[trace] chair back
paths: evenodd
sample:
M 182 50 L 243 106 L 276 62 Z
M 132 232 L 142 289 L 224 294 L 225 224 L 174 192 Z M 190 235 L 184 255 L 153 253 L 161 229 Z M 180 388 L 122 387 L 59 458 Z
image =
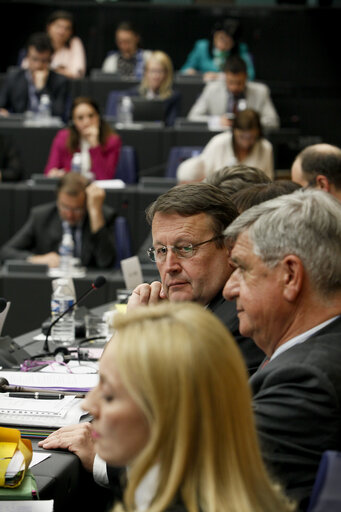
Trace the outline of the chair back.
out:
M 138 178 L 138 161 L 136 151 L 133 146 L 123 146 L 121 149 L 118 162 L 117 164 L 115 178 L 123 181 L 128 184 L 132 184 L 137 182 Z
M 197 156 L 202 152 L 203 148 L 202 146 L 177 146 L 172 148 L 171 149 L 168 158 L 166 168 L 165 176 L 169 178 L 176 178 L 176 172 L 178 167 L 183 161 L 195 156 Z
M 108 117 L 115 117 L 116 119 L 117 113 L 117 107 L 120 101 L 123 96 L 127 95 L 127 91 L 123 90 L 114 90 L 116 91 L 111 91 L 108 95 L 105 110 L 105 116 Z
M 314 485 L 307 512 L 340 512 L 341 508 L 341 452 L 335 451 L 327 451 L 323 453 L 319 466 Z
M 115 232 L 116 256 L 115 268 L 119 268 L 121 260 L 132 256 L 131 240 L 128 223 L 127 219 L 123 216 L 117 216 L 115 220 L 115 224 L 114 228 Z

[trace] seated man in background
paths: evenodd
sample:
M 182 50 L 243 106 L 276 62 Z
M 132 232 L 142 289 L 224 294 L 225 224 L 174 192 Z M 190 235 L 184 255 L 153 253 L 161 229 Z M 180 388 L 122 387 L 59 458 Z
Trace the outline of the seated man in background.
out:
M 242 213 L 225 231 L 229 241 L 234 244 L 231 254 L 231 263 L 235 269 L 226 284 L 223 294 L 227 300 L 236 300 L 240 332 L 245 336 L 250 336 L 268 357 L 257 372 L 250 378 L 256 422 L 264 459 L 275 478 L 283 484 L 289 496 L 301 502 L 301 510 L 305 510 L 311 492 L 322 453 L 326 450 L 341 450 L 341 208 L 339 202 L 328 194 L 315 190 L 303 190 L 262 203 Z
M 28 68 L 17 70 L 9 74 L 0 92 L 0 114 L 5 115 L 9 113 L 23 113 L 27 111 L 37 112 L 39 108 L 39 104 L 40 100 L 43 95 L 48 95 L 51 103 L 51 112 L 53 116 L 61 117 L 66 121 L 69 99 L 69 81 L 63 76 L 49 69 L 53 51 L 53 47 L 47 34 L 43 33 L 35 33 L 29 39 L 27 45 L 27 58 Z
M 104 268 L 111 267 L 115 262 L 115 249 L 114 230 L 115 212 L 109 207 L 104 205 L 105 191 L 94 184 L 89 185 L 84 177 L 75 173 L 68 173 L 59 181 L 57 193 L 57 201 L 39 206 L 33 208 L 26 223 L 1 249 L 1 260 L 24 259 L 32 263 L 46 264 L 50 267 L 58 267 L 60 260 L 58 250 L 64 232 L 71 232 L 74 240 L 74 256 L 80 258 L 82 265 L 90 267 Z
M 219 125 L 224 128 L 232 126 L 232 122 L 237 112 L 246 108 L 253 109 L 259 113 L 262 127 L 274 129 L 279 128 L 279 118 L 270 97 L 270 92 L 267 86 L 263 84 L 247 81 L 247 72 L 245 62 L 238 56 L 232 56 L 227 59 L 224 71 L 224 80 L 218 80 L 207 84 L 188 114 L 188 119 L 194 121 L 209 121 L 210 117 L 214 116 L 219 119 Z
M 102 71 L 108 73 L 116 73 L 125 78 L 133 78 L 141 80 L 143 76 L 145 66 L 147 59 L 151 56 L 151 51 L 139 48 L 140 36 L 138 32 L 130 22 L 121 22 L 116 29 L 115 36 L 116 45 L 119 50 L 111 51 L 106 57 L 102 66 Z
M 335 146 L 327 144 L 316 144 L 307 147 L 299 153 L 294 162 L 291 169 L 291 176 L 292 180 L 304 187 L 314 187 L 328 192 L 341 201 L 341 149 Z
M 0 134 L 0 182 L 5 182 L 18 181 L 22 178 L 23 170 L 19 156 L 10 138 Z

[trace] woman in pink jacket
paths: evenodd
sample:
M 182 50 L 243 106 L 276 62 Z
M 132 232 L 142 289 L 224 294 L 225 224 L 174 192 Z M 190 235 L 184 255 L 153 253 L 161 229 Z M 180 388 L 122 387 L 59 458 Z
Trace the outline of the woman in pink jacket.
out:
M 80 167 L 79 171 L 88 177 L 92 177 L 97 180 L 108 179 L 113 179 L 115 176 L 116 168 L 122 143 L 120 137 L 114 133 L 108 124 L 101 118 L 98 106 L 91 98 L 83 97 L 79 97 L 74 100 L 71 111 L 71 123 L 68 128 L 60 130 L 53 140 L 47 164 L 44 173 L 49 177 L 60 177 L 71 170 L 73 157 L 75 153 L 79 153 L 78 162 Z

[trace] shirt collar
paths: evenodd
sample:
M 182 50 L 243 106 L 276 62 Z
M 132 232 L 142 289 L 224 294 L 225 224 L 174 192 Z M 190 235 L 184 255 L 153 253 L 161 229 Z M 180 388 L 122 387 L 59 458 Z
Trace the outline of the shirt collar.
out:
M 316 326 L 309 330 L 294 337 L 278 347 L 270 358 L 270 362 L 279 355 L 283 353 L 294 346 L 302 343 L 319 331 L 337 319 L 341 315 L 337 315 Z

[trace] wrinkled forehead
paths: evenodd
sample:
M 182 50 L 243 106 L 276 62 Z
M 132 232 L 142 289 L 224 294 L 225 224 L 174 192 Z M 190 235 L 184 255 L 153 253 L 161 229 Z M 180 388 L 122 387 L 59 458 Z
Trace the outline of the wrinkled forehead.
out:
M 162 241 L 166 239 L 168 244 L 174 243 L 179 240 L 188 240 L 193 238 L 193 241 L 196 241 L 204 235 L 208 235 L 213 234 L 213 220 L 211 216 L 204 213 L 186 216 L 175 213 L 156 212 L 153 219 L 152 226 L 153 242 L 165 243 Z

